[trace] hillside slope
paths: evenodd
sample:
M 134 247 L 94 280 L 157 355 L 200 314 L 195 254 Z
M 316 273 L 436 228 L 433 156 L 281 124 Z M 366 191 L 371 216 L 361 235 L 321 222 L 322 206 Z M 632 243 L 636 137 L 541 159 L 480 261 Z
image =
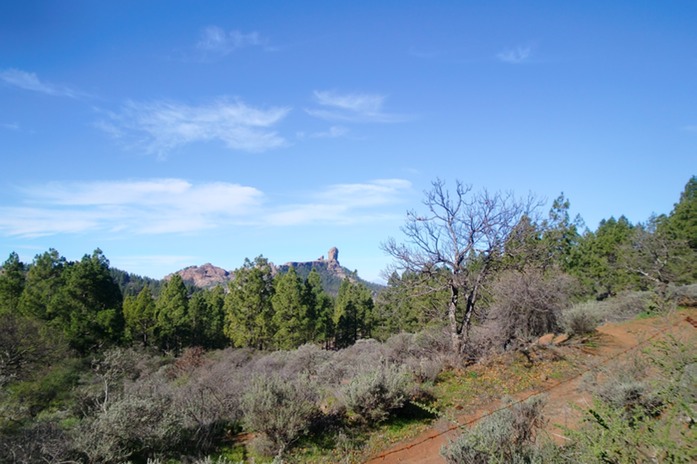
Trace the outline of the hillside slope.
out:
M 673 337 L 689 344 L 697 343 L 697 309 L 693 308 L 688 310 L 675 312 L 666 316 L 632 320 L 619 323 L 607 323 L 597 329 L 596 346 L 592 348 L 575 345 L 553 347 L 558 355 L 573 361 L 577 368 L 572 375 L 562 379 L 553 379 L 544 374 L 532 388 L 508 392 L 517 402 L 543 393 L 546 397 L 545 416 L 547 420 L 547 432 L 561 442 L 566 441 L 564 427 L 576 428 L 580 417 L 579 411 L 590 405 L 590 394 L 583 384 L 583 374 L 601 369 L 610 372 L 637 356 L 643 356 L 642 350 L 653 343 Z M 450 421 L 440 420 L 433 427 L 410 440 L 398 443 L 374 455 L 366 462 L 378 464 L 403 463 L 439 464 L 447 462 L 440 454 L 441 447 L 459 435 L 463 427 L 470 427 L 502 407 L 501 401 L 487 401 L 483 398 L 473 408 L 456 411 Z

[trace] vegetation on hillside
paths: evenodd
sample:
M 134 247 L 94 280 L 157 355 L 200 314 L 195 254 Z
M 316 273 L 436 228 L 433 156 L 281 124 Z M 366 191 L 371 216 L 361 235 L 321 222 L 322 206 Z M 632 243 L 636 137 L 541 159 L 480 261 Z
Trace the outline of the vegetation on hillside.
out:
M 360 448 L 363 434 L 393 419 L 439 415 L 433 386 L 444 368 L 462 369 L 490 354 L 527 349 L 531 341 L 548 332 L 589 333 L 601 321 L 640 311 L 658 313 L 676 304 L 697 301 L 697 178 L 691 177 L 670 214 L 651 217 L 644 223 L 632 224 L 623 216 L 602 221 L 595 231 L 581 229 L 581 221 L 569 218 L 570 203 L 562 194 L 542 218 L 536 200 L 473 191 L 459 182 L 451 192 L 443 181 L 436 181 L 425 195 L 424 209 L 408 213 L 403 240 L 389 239 L 383 248 L 396 259 L 386 288 L 377 295 L 357 279 L 343 279 L 334 298 L 324 288 L 318 271 L 273 274 L 269 262 L 261 256 L 244 262 L 226 288 L 197 289 L 187 286 L 177 274 L 164 283 L 115 270 L 99 249 L 77 261 L 68 261 L 53 249 L 37 255 L 31 263 L 24 263 L 12 252 L 0 269 L 0 462 L 146 462 L 153 459 L 193 460 L 215 455 L 237 460 L 278 456 L 292 461 L 311 449 L 334 458 Z M 640 393 L 658 402 L 636 410 L 600 394 L 586 439 L 578 438 L 573 448 L 539 451 L 534 439 L 535 405 L 510 412 L 531 418 L 524 428 L 503 429 L 488 424 L 443 453 L 456 462 L 502 462 L 517 452 L 533 463 L 540 452 L 551 453 L 562 463 L 565 455 L 606 462 L 629 462 L 604 430 L 659 448 L 665 440 L 677 449 L 665 458 L 685 463 L 682 434 L 663 420 L 681 408 L 694 420 L 694 383 L 683 381 L 697 363 L 692 351 L 673 346 L 686 362 L 666 369 L 681 376 L 658 389 L 647 385 Z M 504 455 L 481 455 L 480 448 L 513 436 L 521 437 L 498 447 Z M 255 433 L 250 446 L 238 444 L 243 432 Z M 636 461 L 641 461 L 645 445 L 637 444 Z M 493 426 L 500 435 L 480 434 Z M 659 368 L 669 361 L 656 355 Z M 605 454 L 592 446 L 604 442 Z

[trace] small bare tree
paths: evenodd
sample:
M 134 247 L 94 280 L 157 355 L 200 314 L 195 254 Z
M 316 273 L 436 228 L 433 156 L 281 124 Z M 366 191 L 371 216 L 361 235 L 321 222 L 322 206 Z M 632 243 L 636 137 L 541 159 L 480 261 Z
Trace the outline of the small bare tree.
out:
M 443 180 L 432 181 L 432 188 L 425 192 L 424 204 L 427 210 L 424 215 L 409 210 L 405 224 L 401 229 L 406 238 L 405 243 L 398 243 L 393 237 L 382 245 L 383 250 L 395 259 L 394 269 L 401 272 L 408 271 L 422 276 L 429 284 L 429 291 L 447 291 L 449 298 L 447 305 L 447 315 L 452 346 L 455 353 L 461 354 L 469 337 L 469 331 L 482 289 L 502 257 L 506 241 L 515 225 L 540 204 L 531 197 L 521 200 L 508 193 L 472 192 L 472 187 L 457 181 L 455 191 L 451 194 Z

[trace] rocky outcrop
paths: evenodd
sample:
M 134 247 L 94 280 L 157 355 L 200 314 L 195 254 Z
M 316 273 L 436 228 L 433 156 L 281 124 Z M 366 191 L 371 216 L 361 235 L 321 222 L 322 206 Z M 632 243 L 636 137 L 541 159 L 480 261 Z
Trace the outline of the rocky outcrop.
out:
M 341 283 L 347 277 L 353 281 L 359 281 L 364 283 L 374 292 L 378 291 L 382 286 L 364 281 L 358 277 L 356 273 L 341 266 L 338 260 L 339 248 L 333 247 L 327 252 L 327 260 L 323 256 L 314 261 L 296 262 L 291 262 L 281 265 L 270 264 L 273 274 L 284 273 L 291 268 L 295 269 L 299 276 L 303 279 L 314 269 L 319 272 L 324 290 L 335 296 Z M 208 263 L 200 266 L 190 266 L 177 272 L 187 284 L 202 288 L 210 288 L 220 285 L 227 287 L 229 281 L 233 279 L 233 273 Z M 170 275 L 164 278 L 169 281 Z
M 226 286 L 228 282 L 232 279 L 232 273 L 209 263 L 199 266 L 190 266 L 177 272 L 185 283 L 193 285 L 200 288 L 210 288 L 219 285 Z M 170 279 L 168 275 L 165 279 Z

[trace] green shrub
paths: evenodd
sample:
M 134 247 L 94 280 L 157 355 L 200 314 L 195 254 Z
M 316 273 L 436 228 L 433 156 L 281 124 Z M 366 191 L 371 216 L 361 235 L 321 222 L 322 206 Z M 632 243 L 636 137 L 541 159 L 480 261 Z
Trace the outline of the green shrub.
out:
M 242 408 L 245 423 L 249 428 L 262 434 L 257 441 L 257 449 L 264 454 L 282 454 L 286 448 L 307 431 L 319 413 L 319 409 L 317 405 L 318 396 L 316 386 L 306 377 L 300 377 L 293 379 L 286 379 L 276 375 L 259 375 L 253 378 L 249 387 L 242 399 Z
M 359 422 L 366 424 L 375 424 L 385 420 L 389 416 L 390 412 L 403 406 L 409 396 L 409 391 L 412 383 L 406 367 L 383 363 L 382 365 L 371 371 L 357 375 L 346 385 L 340 391 L 339 396 L 349 413 Z
M 681 342 L 671 337 L 653 344 L 647 353 L 651 363 L 648 367 L 635 363 L 609 371 L 607 380 L 595 388 L 595 397 L 592 405 L 585 413 L 585 425 L 581 429 L 569 431 L 576 462 L 602 462 L 625 463 L 663 462 L 686 463 L 697 462 L 697 429 L 695 425 L 697 397 L 697 349 L 694 344 Z M 652 374 L 647 381 L 647 372 Z
M 136 457 L 142 458 L 156 452 L 169 451 L 178 448 L 182 440 L 181 433 L 183 429 L 181 419 L 173 409 L 167 397 L 155 394 L 148 397 L 126 396 L 110 404 L 107 410 L 83 421 L 76 430 L 73 437 L 77 451 L 89 462 L 120 462 Z
M 562 316 L 563 326 L 566 333 L 571 336 L 581 336 L 593 333 L 599 324 L 599 319 L 598 315 L 597 302 L 588 302 L 586 303 L 578 304 L 563 312 Z
M 441 448 L 441 454 L 449 464 L 527 463 L 541 462 L 540 452 L 541 448 L 536 445 L 537 434 L 544 423 L 542 412 L 544 404 L 543 398 L 537 396 L 523 403 L 518 403 L 500 411 L 485 419 L 473 428 L 465 432 L 456 439 Z

